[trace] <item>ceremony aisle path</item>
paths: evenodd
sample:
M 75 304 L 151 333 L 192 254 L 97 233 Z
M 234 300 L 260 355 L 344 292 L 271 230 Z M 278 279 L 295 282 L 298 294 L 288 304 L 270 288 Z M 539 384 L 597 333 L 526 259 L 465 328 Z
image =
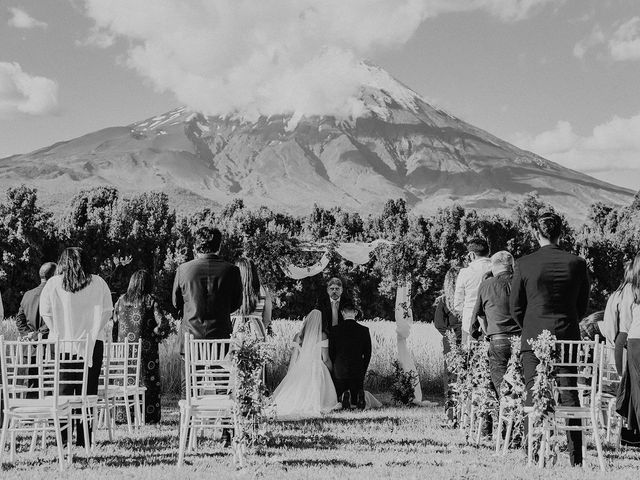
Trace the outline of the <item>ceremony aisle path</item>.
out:
M 375 411 L 336 413 L 319 420 L 278 423 L 274 428 L 264 456 L 249 456 L 249 467 L 241 473 L 234 470 L 230 449 L 223 449 L 218 441 L 203 441 L 198 453 L 187 455 L 185 466 L 178 472 L 176 468 L 178 419 L 175 401 L 166 407 L 161 427 L 148 426 L 130 437 L 123 426 L 118 426 L 114 443 L 105 443 L 106 431 L 100 431 L 95 456 L 88 459 L 78 449 L 73 467 L 66 473 L 58 473 L 54 450 L 51 446 L 43 456 L 40 451 L 35 454 L 19 453 L 17 465 L 2 464 L 0 476 L 3 480 L 42 478 L 71 480 L 124 479 L 136 478 L 150 480 L 177 478 L 225 478 L 298 479 L 302 478 L 369 479 L 387 478 L 468 479 L 584 480 L 593 479 L 636 479 L 640 468 L 640 451 L 606 452 L 608 463 L 615 463 L 615 476 L 610 472 L 603 474 L 590 468 L 586 470 L 569 468 L 567 455 L 561 455 L 560 466 L 546 470 L 527 468 L 524 451 L 512 452 L 505 457 L 495 455 L 488 443 L 478 447 L 465 445 L 462 432 L 440 428 L 444 419 L 440 408 L 385 408 Z M 23 441 L 20 449 L 29 448 Z

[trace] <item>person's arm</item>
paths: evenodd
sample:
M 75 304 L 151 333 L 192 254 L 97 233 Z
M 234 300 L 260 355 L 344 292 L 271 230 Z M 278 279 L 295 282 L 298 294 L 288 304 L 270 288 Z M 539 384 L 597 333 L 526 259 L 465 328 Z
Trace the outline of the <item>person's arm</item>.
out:
M 455 286 L 454 303 L 454 311 L 461 316 L 464 308 L 465 292 L 465 276 L 466 269 L 462 269 L 459 273 L 456 282 Z
M 516 262 L 514 269 L 514 273 L 512 281 L 510 301 L 510 309 L 512 317 L 521 328 L 523 327 L 525 312 L 526 314 L 527 302 L 526 289 L 524 283 L 524 281 L 521 275 L 521 271 L 519 262 Z
M 100 277 L 98 277 L 102 283 L 102 296 L 101 313 L 102 311 L 100 329 L 99 327 L 98 332 L 102 330 L 107 324 L 111 320 L 113 312 L 113 304 L 112 299 L 111 292 L 106 282 Z
M 239 309 L 242 305 L 242 282 L 239 268 L 234 265 L 228 271 L 225 276 L 229 290 L 230 305 L 230 311 L 234 312 Z
M 112 342 L 116 342 L 118 341 L 119 329 L 119 307 L 120 297 L 116 302 L 114 306 L 113 315 L 113 322 L 111 336 Z
M 332 363 L 332 365 L 335 361 L 336 355 L 336 351 L 335 342 L 329 341 L 329 356 Z M 326 336 L 326 334 L 323 334 L 323 336 Z
M 580 289 L 578 295 L 577 304 L 577 308 L 578 318 L 582 318 L 585 316 L 588 306 L 589 301 L 590 285 L 590 281 L 586 261 L 583 259 L 579 259 L 581 260 L 580 273 L 581 271 L 580 285 Z
M 329 370 L 330 371 L 332 371 L 332 362 L 329 353 L 329 347 L 323 345 L 321 348 L 321 354 L 322 360 Z M 326 342 L 327 338 L 326 334 L 322 334 L 322 340 Z
M 44 286 L 40 296 L 39 303 L 39 312 L 44 324 L 46 325 L 49 330 L 53 330 L 53 313 L 51 301 L 50 299 L 51 281 L 49 281 Z
M 183 297 L 181 289 L 180 272 L 181 270 L 179 265 L 175 274 L 172 292 L 172 303 L 178 314 L 181 318 L 183 309 L 184 303 Z
M 623 374 L 624 368 L 623 362 L 624 350 L 626 347 L 628 333 L 624 332 L 619 332 L 616 338 L 615 345 L 615 362 L 617 371 L 620 376 Z
M 4 310 L 2 298 L 1 293 L 0 296 L 0 320 L 3 320 L 4 318 Z
M 446 333 L 448 325 L 445 316 L 445 307 L 444 309 L 445 299 L 443 298 L 439 298 L 436 303 L 434 315 L 434 326 L 443 337 Z
M 23 298 L 20 305 L 18 313 L 16 317 L 16 326 L 21 337 L 22 336 L 28 335 L 34 331 L 34 330 L 28 323 L 26 316 L 24 312 L 24 298 Z
M 157 301 L 154 299 L 152 302 L 153 314 L 155 322 L 155 327 L 153 330 L 155 334 L 161 336 L 169 324 L 168 320 L 166 316 L 160 307 Z
M 265 288 L 264 291 L 264 307 L 262 315 L 263 325 L 267 331 L 272 321 L 272 316 L 273 304 L 271 295 L 269 290 Z
M 482 332 L 486 334 L 487 330 L 486 325 L 486 315 L 484 309 L 484 303 L 483 284 L 479 288 L 477 299 L 472 313 L 471 322 L 470 333 L 473 338 L 479 338 Z
M 368 366 L 370 362 L 372 351 L 372 347 L 370 335 L 368 328 L 366 330 L 366 334 L 364 347 L 363 358 L 363 373 L 366 373 Z

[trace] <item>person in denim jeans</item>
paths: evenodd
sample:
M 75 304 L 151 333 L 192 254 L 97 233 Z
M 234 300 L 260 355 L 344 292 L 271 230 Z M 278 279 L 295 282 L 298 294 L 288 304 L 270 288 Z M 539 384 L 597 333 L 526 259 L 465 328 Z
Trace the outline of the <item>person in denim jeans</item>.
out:
M 478 296 L 472 317 L 475 321 L 471 335 L 477 338 L 482 334 L 486 335 L 490 343 L 488 355 L 492 381 L 496 394 L 500 396 L 500 388 L 511 354 L 511 337 L 521 335 L 521 328 L 512 317 L 510 311 L 510 295 L 514 261 L 512 255 L 506 251 L 499 251 L 491 257 L 491 269 L 492 275 L 481 283 L 478 292 Z

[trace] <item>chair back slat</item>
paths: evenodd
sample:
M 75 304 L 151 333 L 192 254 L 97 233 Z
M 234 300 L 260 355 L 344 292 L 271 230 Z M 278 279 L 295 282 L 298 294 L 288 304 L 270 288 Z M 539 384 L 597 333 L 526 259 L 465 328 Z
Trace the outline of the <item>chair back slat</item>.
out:
M 595 403 L 598 386 L 598 371 L 600 359 L 599 339 L 597 335 L 593 341 L 557 341 L 555 345 L 558 353 L 557 360 L 553 362 L 556 372 L 556 378 L 554 389 L 557 397 L 560 392 L 575 391 L 581 400 L 581 404 L 586 400 L 590 406 Z M 561 380 L 575 380 L 572 385 L 566 385 Z
M 7 341 L 0 335 L 0 368 L 2 383 L 2 393 L 6 407 L 10 408 L 17 400 L 26 399 L 43 399 L 50 398 L 52 405 L 57 405 L 59 392 L 58 386 L 60 362 L 54 352 L 59 351 L 59 342 L 55 340 L 15 341 Z
M 608 346 L 605 344 L 600 344 L 599 368 L 598 383 L 598 395 L 601 396 L 604 394 L 615 395 L 621 379 L 617 371 L 615 364 L 615 348 Z
M 186 400 L 189 405 L 194 399 L 209 395 L 230 395 L 232 387 L 231 364 L 230 358 L 231 340 L 227 339 L 205 340 L 196 340 L 188 332 L 185 336 L 185 360 Z
M 124 342 L 112 342 L 107 344 L 107 352 L 105 356 L 107 363 L 104 368 L 105 372 L 104 377 L 109 386 L 117 386 L 127 388 L 131 388 L 138 387 L 140 382 L 141 340 L 132 343 L 126 338 Z

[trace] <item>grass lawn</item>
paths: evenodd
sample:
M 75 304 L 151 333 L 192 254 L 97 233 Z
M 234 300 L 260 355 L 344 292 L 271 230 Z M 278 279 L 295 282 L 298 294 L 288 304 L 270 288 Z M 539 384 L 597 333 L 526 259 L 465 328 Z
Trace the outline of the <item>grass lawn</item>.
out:
M 68 472 L 58 473 L 53 445 L 33 455 L 18 452 L 16 465 L 3 464 L 0 473 L 2 479 L 54 478 L 91 480 L 105 478 L 136 478 L 157 480 L 167 478 L 245 478 L 286 479 L 313 478 L 366 479 L 372 478 L 501 479 L 617 479 L 637 479 L 640 462 L 640 450 L 606 451 L 607 463 L 612 471 L 602 474 L 595 469 L 594 452 L 589 450 L 590 466 L 583 470 L 568 467 L 568 455 L 562 455 L 558 466 L 545 470 L 526 467 L 525 451 L 515 451 L 506 456 L 496 456 L 488 443 L 478 446 L 466 446 L 462 432 L 440 428 L 444 418 L 440 408 L 402 408 L 388 407 L 375 411 L 338 412 L 317 420 L 276 423 L 265 455 L 249 457 L 249 465 L 244 471 L 236 472 L 233 465 L 230 449 L 224 449 L 217 440 L 201 440 L 198 452 L 186 456 L 186 464 L 180 471 L 176 468 L 178 417 L 175 401 L 166 406 L 161 426 L 148 426 L 130 436 L 122 425 L 117 428 L 115 442 L 106 442 L 106 431 L 98 431 L 98 445 L 93 458 L 86 458 L 83 452 L 76 450 L 74 464 Z M 27 449 L 27 442 L 23 440 L 20 449 Z

